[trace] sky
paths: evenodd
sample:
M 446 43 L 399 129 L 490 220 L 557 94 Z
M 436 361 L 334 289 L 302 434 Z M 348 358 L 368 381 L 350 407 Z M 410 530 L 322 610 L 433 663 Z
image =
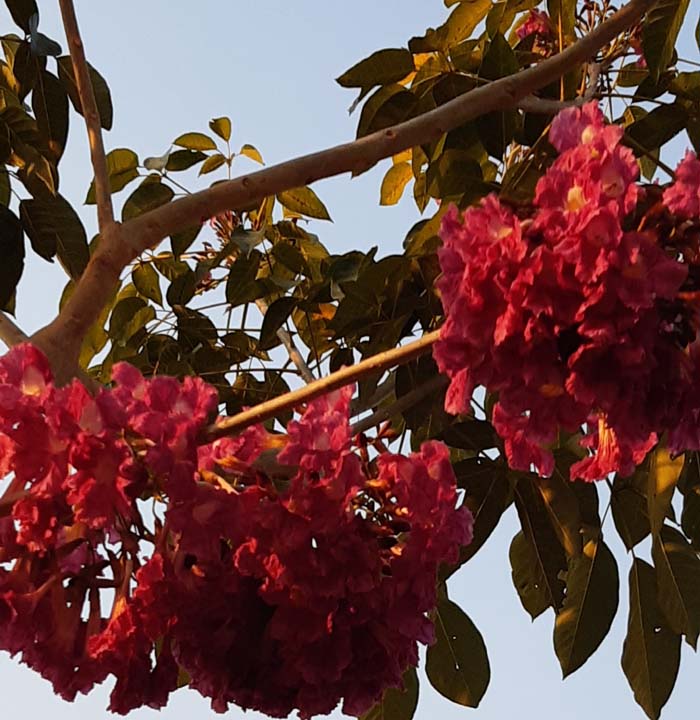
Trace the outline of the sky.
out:
M 404 46 L 408 38 L 442 22 L 446 12 L 441 0 L 354 0 L 350 2 L 319 0 L 200 0 L 196 3 L 179 0 L 75 0 L 88 57 L 109 81 L 115 106 L 115 128 L 104 137 L 108 149 L 131 146 L 142 158 L 164 153 L 174 138 L 186 131 L 205 131 L 210 118 L 228 114 L 233 122 L 233 144 L 253 143 L 269 164 L 353 138 L 358 117 L 347 115 L 354 96 L 332 80 L 361 58 L 380 48 Z M 474 711 L 451 704 L 422 682 L 417 718 L 504 720 L 510 717 L 573 720 L 587 720 L 592 716 L 629 720 L 646 717 L 636 704 L 619 665 L 626 625 L 628 560 L 608 517 L 603 531 L 620 564 L 621 602 L 611 633 L 587 664 L 564 682 L 552 646 L 553 613 L 548 612 L 532 623 L 521 606 L 509 575 L 508 547 L 518 525 L 512 508 L 487 544 L 451 581 L 450 594 L 480 628 L 488 647 L 492 672 L 491 685 L 480 707 Z M 345 177 L 325 181 L 314 187 L 331 212 L 334 223 L 315 223 L 312 229 L 334 253 L 378 245 L 382 255 L 400 252 L 403 237 L 419 216 L 409 197 L 392 209 L 377 206 L 384 165 L 356 179 Z M 71 705 L 55 697 L 48 683 L 3 654 L 0 658 L 0 687 L 3 716 L 81 720 L 107 718 L 109 683 Z M 59 267 L 32 258 L 18 294 L 18 321 L 28 333 L 52 319 L 65 281 Z M 73 115 L 70 144 L 62 164 L 62 192 L 80 206 L 92 176 L 81 118 Z M 681 673 L 663 717 L 674 720 L 687 717 L 697 709 L 697 678 L 700 662 L 684 643 Z M 192 691 L 180 690 L 160 716 L 167 720 L 183 720 L 209 713 L 207 700 Z M 41 30 L 65 45 L 55 0 L 40 0 Z M 692 33 L 698 19 L 696 3 L 692 3 L 680 54 L 686 59 L 699 60 Z M 96 227 L 91 207 L 80 210 L 91 236 Z M 676 162 L 686 142 L 673 142 L 666 161 Z M 0 12 L 0 32 L 14 31 L 3 8 Z M 155 711 L 145 710 L 129 715 L 136 720 L 155 719 Z M 244 713 L 234 709 L 226 717 L 241 718 Z

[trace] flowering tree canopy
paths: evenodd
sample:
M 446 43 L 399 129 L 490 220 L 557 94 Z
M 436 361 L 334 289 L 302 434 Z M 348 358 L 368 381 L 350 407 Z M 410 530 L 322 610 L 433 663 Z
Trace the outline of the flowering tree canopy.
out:
M 419 645 L 426 646 L 426 678 L 446 699 L 477 708 L 490 682 L 488 653 L 480 632 L 448 595 L 449 579 L 482 548 L 511 505 L 522 527 L 509 548 L 515 590 L 531 618 L 553 610 L 555 651 L 565 677 L 579 669 L 604 641 L 619 607 L 619 569 L 604 536 L 615 531 L 629 552 L 630 611 L 621 664 L 636 700 L 650 718 L 658 718 L 678 675 L 682 638 L 695 649 L 700 631 L 700 165 L 700 72 L 687 70 L 675 47 L 689 0 L 630 0 L 617 11 L 608 1 L 446 0 L 448 19 L 400 48 L 380 50 L 343 73 L 337 83 L 360 92 L 357 140 L 232 179 L 233 161 L 264 163 L 258 148 L 234 140 L 228 116 L 174 139 L 169 153 L 155 158 L 127 148 L 104 149 L 114 112 L 107 82 L 86 58 L 72 0 L 59 0 L 69 54 L 42 32 L 36 0 L 5 0 L 19 31 L 4 34 L 0 79 L 0 336 L 10 349 L 0 360 L 0 647 L 43 676 L 66 701 L 113 677 L 110 710 L 124 714 L 141 706 L 160 708 L 183 686 L 197 690 L 220 713 L 233 705 L 275 717 L 324 715 L 336 708 L 365 719 L 410 720 L 417 706 Z M 314 233 L 331 214 L 310 184 L 327 176 L 364 171 L 389 158 L 380 202 L 395 205 L 410 185 L 421 218 L 407 233 L 402 254 L 380 258 L 378 249 L 333 254 Z M 25 237 L 34 253 L 65 268 L 67 283 L 55 320 L 29 338 L 14 324 L 15 292 L 24 270 Z M 89 244 L 80 216 L 60 193 L 59 169 L 73 113 L 86 120 L 94 177 L 85 201 L 96 208 L 100 234 Z M 675 170 L 660 157 L 664 145 L 685 131 L 692 146 Z M 195 174 L 223 173 L 209 188 L 190 193 Z

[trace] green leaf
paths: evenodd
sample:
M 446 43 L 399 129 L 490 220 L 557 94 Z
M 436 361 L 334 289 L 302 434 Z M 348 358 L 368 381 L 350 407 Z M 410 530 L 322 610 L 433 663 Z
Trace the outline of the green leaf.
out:
M 689 5 L 690 0 L 659 0 L 648 12 L 642 27 L 642 45 L 644 56 L 652 76 L 657 82 L 662 72 L 669 66 L 672 59 L 679 33 Z
M 155 319 L 155 312 L 153 308 L 137 296 L 122 298 L 115 306 L 111 314 L 108 332 L 109 336 L 116 345 L 123 347 L 127 345 L 129 340 L 149 322 Z
M 118 192 L 139 175 L 138 168 L 138 157 L 135 152 L 129 149 L 122 148 L 113 150 L 107 154 L 107 166 L 109 179 L 110 189 L 112 193 Z M 95 204 L 96 201 L 94 179 L 90 186 L 86 200 L 86 204 Z
M 202 165 L 199 171 L 199 176 L 210 173 L 221 167 L 223 165 L 228 161 L 224 155 L 217 153 L 216 154 L 209 156 Z
M 336 79 L 337 83 L 346 88 L 367 88 L 382 85 L 387 85 L 402 80 L 415 69 L 412 53 L 405 49 L 387 49 L 378 51 L 356 64 Z
M 23 272 L 25 255 L 24 234 L 20 219 L 6 206 L 0 204 L 0 256 L 2 260 L 0 264 L 0 309 L 6 309 L 11 301 Z
M 172 252 L 175 258 L 178 259 L 182 253 L 186 252 L 198 236 L 202 229 L 202 225 L 196 225 L 172 235 L 170 239 Z
M 196 164 L 206 160 L 208 156 L 204 153 L 200 151 L 184 150 L 178 150 L 171 153 L 168 158 L 166 165 L 166 171 L 172 172 L 183 171 L 188 169 Z
M 551 19 L 553 27 L 558 31 L 560 26 L 564 37 L 569 37 L 573 35 L 575 26 L 576 14 L 576 0 L 547 0 L 547 9 Z
M 617 532 L 629 551 L 651 533 L 649 521 L 647 497 L 648 479 L 648 462 L 643 465 L 637 468 L 632 476 L 623 479 L 617 474 L 613 482 L 611 501 L 612 515 Z
M 140 262 L 134 268 L 132 272 L 132 281 L 139 294 L 146 298 L 154 301 L 159 305 L 163 305 L 162 293 L 160 287 L 158 274 L 152 265 L 146 262 Z
M 88 67 L 97 106 L 101 127 L 109 131 L 113 124 L 113 105 L 110 90 L 105 80 L 96 69 L 88 63 Z M 82 107 L 70 57 L 61 55 L 57 60 L 59 78 L 63 83 L 76 112 L 82 115 Z
M 233 307 L 256 300 L 261 294 L 256 279 L 262 256 L 260 252 L 254 249 L 249 256 L 240 255 L 230 268 L 226 286 L 226 300 Z
M 154 209 L 171 201 L 174 196 L 174 191 L 168 186 L 160 182 L 154 182 L 147 179 L 131 194 L 124 204 L 122 211 L 122 221 L 126 222 L 146 212 Z
M 197 151 L 203 151 L 216 150 L 216 144 L 212 138 L 202 133 L 196 132 L 190 132 L 182 135 L 175 139 L 173 144 L 186 149 Z
M 562 606 L 564 595 L 564 584 L 561 579 L 561 575 L 567 568 L 566 556 L 552 525 L 549 513 L 536 486 L 537 481 L 528 476 L 522 476 L 515 488 L 515 502 L 525 538 L 529 546 L 530 556 L 528 576 L 546 603 L 546 607 L 553 607 L 556 611 Z M 519 559 L 523 559 L 522 552 Z
M 227 117 L 221 117 L 210 120 L 209 124 L 209 128 L 226 142 L 230 141 L 232 129 L 231 120 Z
M 657 535 L 660 531 L 668 514 L 674 492 L 684 465 L 684 459 L 682 455 L 673 459 L 667 448 L 659 447 L 650 455 L 647 498 L 649 520 L 652 534 Z
M 312 189 L 308 187 L 300 187 L 295 189 L 282 192 L 277 195 L 277 200 L 286 208 L 292 212 L 309 217 L 324 220 L 331 220 L 330 216 L 325 206 Z
M 483 177 L 481 168 L 478 162 L 471 157 L 469 153 L 462 150 L 448 149 L 441 153 L 435 161 L 430 164 L 426 174 L 426 191 L 433 198 L 459 197 L 468 192 L 470 188 L 483 184 Z
M 641 559 L 635 557 L 629 576 L 630 607 L 627 632 L 623 647 L 622 668 L 634 693 L 635 700 L 652 720 L 657 720 L 674 687 L 680 663 L 680 636 L 674 633 L 667 625 L 658 606 L 656 580 L 653 568 Z
M 276 333 L 286 321 L 299 302 L 298 298 L 286 296 L 275 300 L 268 308 L 264 316 L 260 334 L 260 338 L 257 349 L 266 350 L 275 346 L 278 342 Z
M 453 467 L 459 487 L 465 490 L 464 504 L 471 511 L 473 518 L 473 538 L 470 544 L 460 549 L 459 565 L 465 564 L 482 547 L 498 524 L 504 512 L 512 501 L 511 488 L 506 469 L 502 464 L 480 458 L 471 458 L 458 462 Z
M 436 643 L 427 649 L 426 673 L 431 684 L 440 694 L 454 702 L 464 706 L 477 708 L 490 682 L 490 667 L 486 647 L 479 631 L 467 615 L 454 603 L 446 599 L 440 599 L 435 613 Z
M 69 121 L 69 106 L 67 93 L 63 85 L 57 77 L 50 73 L 42 70 L 38 73 L 37 80 L 32 96 L 32 107 L 43 142 L 48 155 L 53 161 L 58 161 L 61 157 L 65 148 L 68 135 Z
M 571 482 L 560 475 L 556 473 L 550 477 L 538 477 L 533 483 L 541 495 L 544 504 L 549 514 L 550 520 L 560 542 L 568 557 L 578 556 L 582 550 L 582 543 L 581 530 L 582 520 L 578 501 Z
M 689 645 L 696 649 L 698 636 L 700 632 L 700 559 L 681 533 L 669 526 L 664 526 L 660 534 L 653 539 L 652 554 L 657 577 L 659 606 L 673 632 L 685 635 Z
M 546 585 L 538 568 L 537 556 L 523 532 L 519 531 L 512 540 L 509 551 L 509 559 L 511 567 L 511 575 L 513 583 L 523 607 L 533 620 L 535 619 L 551 606 Z
M 414 115 L 418 107 L 418 99 L 413 93 L 399 85 L 394 84 L 381 88 L 371 95 L 363 107 L 358 125 L 357 136 L 359 138 L 402 122 Z
M 25 33 L 29 33 L 29 20 L 34 14 L 38 14 L 38 9 L 35 0 L 4 0 L 15 23 L 25 31 Z
M 77 281 L 87 265 L 89 258 L 89 252 L 86 232 L 80 218 L 69 202 L 59 194 L 49 199 L 30 199 L 20 201 L 20 216 L 25 230 L 36 253 L 48 261 L 57 256 L 70 278 Z
M 554 647 L 565 677 L 579 669 L 597 649 L 609 631 L 619 604 L 619 576 L 616 562 L 608 547 L 601 540 L 591 539 L 585 546 L 581 554 L 570 559 L 566 584 L 566 595 L 562 609 L 557 613 L 554 630 Z
M 240 155 L 243 155 L 256 162 L 260 164 L 264 164 L 264 162 L 261 153 L 252 145 L 248 144 L 244 144 L 241 148 L 239 152 Z
M 640 148 L 650 152 L 661 147 L 685 129 L 688 118 L 688 112 L 684 106 L 677 102 L 670 104 L 660 105 L 628 126 L 625 131 L 625 140 L 633 149 Z
M 359 720 L 411 720 L 415 713 L 418 703 L 419 687 L 417 673 L 415 668 L 408 668 L 403 677 L 404 689 L 391 688 L 386 691 L 380 701 L 370 710 L 361 716 Z
M 180 306 L 185 306 L 194 297 L 197 283 L 195 273 L 188 268 L 188 270 L 174 278 L 171 283 L 166 292 L 166 300 L 171 307 Z

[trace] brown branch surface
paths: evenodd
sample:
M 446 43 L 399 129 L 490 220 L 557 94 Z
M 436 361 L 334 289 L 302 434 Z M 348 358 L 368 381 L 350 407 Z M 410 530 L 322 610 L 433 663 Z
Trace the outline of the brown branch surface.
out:
M 411 361 L 428 352 L 439 337 L 440 330 L 423 335 L 420 339 L 394 349 L 380 353 L 352 366 L 343 368 L 324 378 L 315 381 L 299 389 L 262 403 L 210 426 L 205 432 L 202 439 L 205 444 L 221 437 L 234 435 L 253 425 L 274 417 L 279 413 L 293 409 L 323 395 L 355 382 L 373 373 L 383 371 Z
M 91 158 L 95 179 L 95 186 L 99 229 L 103 234 L 105 229 L 114 223 L 114 218 L 109 181 L 109 176 L 101 129 L 101 123 L 84 48 L 74 8 L 73 0 L 59 0 L 62 17 L 83 115 L 87 130 Z
M 122 270 L 145 250 L 154 247 L 164 238 L 181 229 L 206 220 L 228 209 L 243 210 L 256 206 L 264 198 L 289 189 L 348 172 L 361 173 L 382 160 L 409 148 L 437 139 L 450 130 L 491 111 L 511 109 L 540 88 L 556 80 L 577 65 L 588 61 L 596 52 L 638 21 L 658 0 L 631 0 L 627 4 L 589 34 L 558 54 L 520 72 L 474 89 L 421 116 L 358 140 L 288 161 L 184 197 L 146 213 L 125 224 L 117 236 L 104 238 L 78 283 L 73 294 L 56 319 L 33 338 L 44 350 L 52 361 L 65 364 L 60 372 L 70 373 L 63 358 L 75 358 L 82 340 L 108 300 Z M 70 0 L 59 0 L 64 10 L 72 56 L 84 57 Z M 85 63 L 77 62 L 78 70 L 86 71 Z

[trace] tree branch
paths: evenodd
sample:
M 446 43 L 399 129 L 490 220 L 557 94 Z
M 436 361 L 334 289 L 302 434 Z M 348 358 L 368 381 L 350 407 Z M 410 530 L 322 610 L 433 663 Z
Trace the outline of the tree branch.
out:
M 424 335 L 419 339 L 403 346 L 377 354 L 355 365 L 343 368 L 328 376 L 313 382 L 297 390 L 272 399 L 221 421 L 209 427 L 203 435 L 202 442 L 207 443 L 221 437 L 238 434 L 246 428 L 274 417 L 279 413 L 290 410 L 323 395 L 355 382 L 375 372 L 384 371 L 396 366 L 407 363 L 428 352 L 439 337 L 439 330 Z
M 0 311 L 0 340 L 2 340 L 8 348 L 11 348 L 22 343 L 31 341 L 30 339 L 14 322 L 6 313 Z
M 114 222 L 114 218 L 108 170 L 101 129 L 101 123 L 89 70 L 74 8 L 73 0 L 59 0 L 61 12 L 83 115 L 87 130 L 92 164 L 95 177 L 95 186 L 99 229 L 102 234 Z
M 560 53 L 520 72 L 474 89 L 423 115 L 355 141 L 285 162 L 187 196 L 143 214 L 124 225 L 118 242 L 102 242 L 76 286 L 74 292 L 56 319 L 33 338 L 54 362 L 65 365 L 54 372 L 70 373 L 64 358 L 77 358 L 77 348 L 107 302 L 122 270 L 145 250 L 156 246 L 162 239 L 179 230 L 204 221 L 226 210 L 243 210 L 256 206 L 263 198 L 322 179 L 349 172 L 359 173 L 367 170 L 379 161 L 412 147 L 437 139 L 450 130 L 492 111 L 511 109 L 537 90 L 562 76 L 578 64 L 588 61 L 596 52 L 638 21 L 658 0 L 632 0 L 599 26 Z M 67 15 L 74 18 L 71 0 L 61 0 L 61 6 L 68 8 Z M 77 37 L 77 50 L 82 58 L 82 48 Z M 76 38 L 74 25 L 73 44 Z

